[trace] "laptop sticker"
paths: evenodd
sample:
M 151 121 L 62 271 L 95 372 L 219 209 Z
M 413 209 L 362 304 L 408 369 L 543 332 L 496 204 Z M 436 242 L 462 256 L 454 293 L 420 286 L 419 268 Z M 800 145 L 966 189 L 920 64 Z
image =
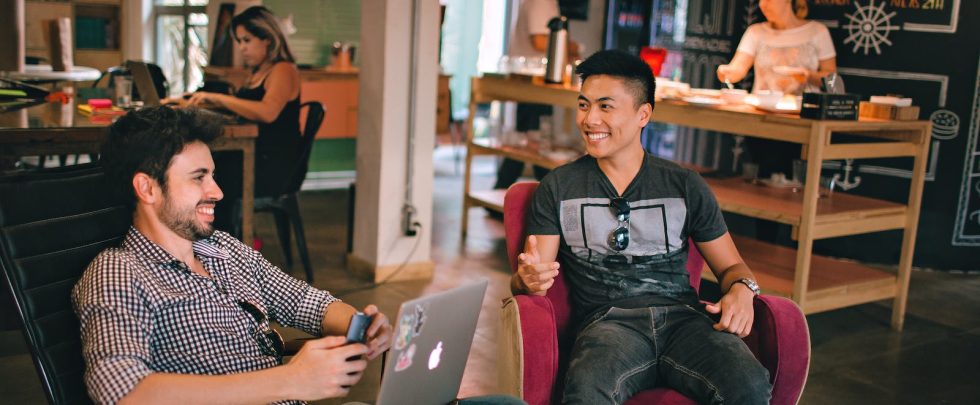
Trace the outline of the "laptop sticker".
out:
M 426 322 L 426 309 L 420 305 L 415 306 L 415 317 L 414 334 L 418 336 L 421 332 L 425 322 Z
M 394 371 L 397 372 L 403 371 L 411 366 L 416 350 L 416 344 L 411 344 L 407 349 L 401 352 L 398 356 Z
M 394 347 L 395 350 L 404 350 L 412 340 L 415 335 L 415 323 L 416 315 L 413 313 L 403 314 L 403 315 L 399 320 L 396 339 Z

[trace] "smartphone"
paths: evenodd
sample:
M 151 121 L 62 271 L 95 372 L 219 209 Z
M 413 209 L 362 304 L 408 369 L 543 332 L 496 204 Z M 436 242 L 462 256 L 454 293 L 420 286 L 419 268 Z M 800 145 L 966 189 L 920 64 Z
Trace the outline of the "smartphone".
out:
M 371 322 L 372 318 L 369 316 L 361 312 L 357 312 L 352 316 L 346 337 L 347 343 L 366 343 L 366 332 Z

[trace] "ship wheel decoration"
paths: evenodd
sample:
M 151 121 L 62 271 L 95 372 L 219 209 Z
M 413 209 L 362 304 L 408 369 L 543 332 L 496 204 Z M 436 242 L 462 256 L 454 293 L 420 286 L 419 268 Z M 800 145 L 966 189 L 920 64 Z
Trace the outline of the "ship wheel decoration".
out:
M 897 26 L 892 26 L 890 19 L 896 15 L 894 11 L 889 13 L 884 10 L 886 4 L 884 0 L 876 7 L 875 0 L 871 0 L 867 6 L 863 6 L 857 1 L 853 2 L 857 10 L 854 14 L 844 13 L 849 22 L 842 27 L 848 30 L 848 37 L 844 39 L 844 44 L 853 43 L 852 53 L 858 53 L 861 48 L 866 56 L 872 48 L 880 56 L 882 43 L 891 47 L 892 43 L 888 38 L 891 31 L 901 29 Z

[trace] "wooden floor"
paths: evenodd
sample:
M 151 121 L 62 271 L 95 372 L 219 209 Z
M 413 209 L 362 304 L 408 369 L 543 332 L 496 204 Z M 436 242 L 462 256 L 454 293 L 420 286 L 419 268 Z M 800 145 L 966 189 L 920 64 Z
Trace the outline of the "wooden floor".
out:
M 890 329 L 890 301 L 877 302 L 808 316 L 812 343 L 811 369 L 801 404 L 969 404 L 980 398 L 980 361 L 980 273 L 960 274 L 942 272 L 914 271 L 905 331 L 897 334 Z M 509 295 L 502 222 L 487 217 L 481 208 L 470 212 L 469 237 L 463 242 L 459 237 L 462 165 L 456 166 L 455 155 L 447 148 L 436 149 L 434 229 L 423 230 L 422 237 L 433 237 L 432 259 L 438 265 L 433 280 L 393 283 L 375 288 L 356 290 L 370 284 L 349 274 L 345 269 L 347 190 L 312 191 L 301 194 L 301 205 L 315 271 L 316 286 L 331 291 L 357 307 L 373 302 L 392 318 L 402 301 L 480 278 L 489 278 L 490 284 L 460 391 L 461 397 L 496 391 L 496 334 L 500 300 Z M 0 332 L 0 404 L 45 402 L 37 377 L 19 331 Z M 377 393 L 380 369 L 376 361 L 347 398 L 317 402 L 324 404 L 341 404 L 351 401 L 372 401 Z M 277 245 L 271 216 L 257 216 L 258 235 L 265 241 L 264 253 L 275 265 L 285 263 Z M 474 189 L 487 189 L 492 184 L 495 167 L 492 159 L 482 159 L 474 166 Z M 299 277 L 303 272 L 298 266 L 291 271 Z

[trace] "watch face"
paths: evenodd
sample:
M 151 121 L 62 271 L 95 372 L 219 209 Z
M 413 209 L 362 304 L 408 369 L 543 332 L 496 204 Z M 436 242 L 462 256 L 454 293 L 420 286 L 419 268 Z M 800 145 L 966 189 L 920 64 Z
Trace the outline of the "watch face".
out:
M 754 280 L 748 279 L 740 279 L 739 282 L 741 282 L 747 286 L 756 294 L 760 294 L 760 289 L 758 285 Z

